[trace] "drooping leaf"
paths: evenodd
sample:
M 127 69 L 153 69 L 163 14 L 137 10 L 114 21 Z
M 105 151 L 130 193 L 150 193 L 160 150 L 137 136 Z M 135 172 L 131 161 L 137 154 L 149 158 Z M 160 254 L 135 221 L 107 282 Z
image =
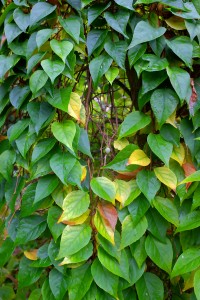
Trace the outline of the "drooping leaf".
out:
M 15 22 L 18 26 L 23 32 L 26 32 L 27 27 L 28 28 L 30 21 L 30 15 L 28 14 L 24 14 L 22 10 L 19 8 L 18 8 L 14 10 L 13 17 Z
M 115 180 L 116 190 L 116 194 L 115 198 L 120 202 L 122 206 L 126 206 L 128 205 L 138 197 L 140 193 L 140 191 L 134 179 L 127 182 L 123 180 Z
M 14 166 L 13 165 L 15 161 L 16 157 L 16 155 L 14 151 L 12 150 L 7 150 L 0 154 L 0 173 L 9 183 L 11 180 L 13 169 Z
M 94 5 L 91 7 L 89 7 L 88 12 L 88 26 L 94 21 L 98 18 L 99 15 L 111 5 L 110 1 L 107 5 L 102 4 L 100 3 L 96 5 Z
M 96 177 L 98 178 L 93 178 L 90 183 L 91 187 L 91 188 L 95 194 L 99 196 L 101 198 L 110 202 L 114 204 L 115 200 L 115 196 L 116 192 L 115 185 L 111 180 L 105 177 Z
M 65 19 L 60 18 L 62 17 L 58 17 L 58 19 L 61 25 L 69 36 L 78 44 L 79 44 L 80 30 L 81 26 L 79 17 L 74 15 L 72 15 Z
M 36 71 L 31 75 L 30 80 L 30 88 L 33 94 L 36 94 L 46 83 L 48 79 L 48 75 L 42 70 L 38 70 Z
M 108 33 L 108 31 L 106 30 L 96 29 L 94 29 L 90 31 L 87 36 L 87 42 L 88 56 L 91 56 L 94 51 L 103 44 L 105 40 Z
M 110 67 L 106 73 L 105 74 L 106 79 L 108 80 L 111 85 L 112 85 L 113 82 L 117 77 L 119 73 L 119 69 L 115 67 Z
M 8 42 L 9 43 L 10 43 L 23 32 L 15 23 L 9 23 L 5 25 L 5 35 Z
M 105 43 L 104 47 L 107 53 L 110 55 L 120 68 L 125 69 L 125 64 L 126 52 L 123 50 L 127 48 L 127 43 L 125 41 L 121 41 L 113 43 L 111 40 L 109 40 Z
M 60 57 L 65 64 L 65 62 L 66 58 L 73 48 L 73 44 L 71 42 L 67 41 L 58 41 L 55 39 L 51 40 L 50 43 L 51 48 L 54 52 L 54 53 Z
M 54 135 L 57 140 L 62 143 L 73 152 L 74 152 L 72 144 L 76 133 L 76 127 L 74 122 L 70 120 L 68 120 L 62 123 L 56 122 L 54 122 L 51 127 L 53 135 Z
M 128 9 L 133 10 L 133 0 L 115 0 L 115 2 L 119 5 Z
M 105 18 L 107 22 L 110 26 L 111 27 L 118 32 L 122 34 L 125 38 L 129 38 L 126 33 L 126 29 L 130 14 L 127 10 L 120 9 L 119 11 L 114 14 L 109 13 L 111 12 L 106 12 L 104 15 Z
M 41 65 L 47 75 L 51 80 L 52 84 L 53 84 L 55 79 L 61 74 L 64 69 L 65 65 L 62 60 L 56 60 L 44 59 L 46 60 L 42 60 Z
M 14 242 L 8 237 L 3 242 L 1 245 L 0 252 L 0 266 L 1 268 L 9 261 L 10 257 L 12 254 L 15 248 Z
M 156 196 L 154 200 L 153 199 L 153 204 L 159 213 L 168 221 L 176 226 L 180 225 L 179 224 L 179 217 L 177 209 L 175 205 L 172 200 L 171 200 L 167 198 L 163 198 L 159 196 Z
M 36 162 L 47 154 L 54 146 L 56 142 L 56 139 L 52 138 L 46 138 L 41 140 L 36 144 L 36 145 L 33 150 L 32 154 L 32 158 L 31 160 L 32 164 L 36 163 Z
M 179 183 L 180 184 L 192 182 L 199 181 L 200 179 L 200 170 L 197 171 L 193 173 L 189 176 L 184 179 L 184 180 Z
M 67 256 L 65 256 L 63 261 L 60 264 L 60 265 L 71 264 L 79 263 L 87 260 L 92 256 L 93 252 L 93 246 L 91 240 L 87 245 L 80 250 L 74 254 L 66 257 Z
M 55 241 L 57 240 L 60 235 L 61 235 L 64 228 L 64 225 L 62 224 L 58 224 L 58 220 L 62 211 L 58 206 L 52 206 L 48 211 L 48 215 L 47 220 L 48 226 L 50 230 Z
M 18 276 L 18 281 L 19 287 L 20 289 L 30 285 L 36 282 L 40 277 L 42 272 L 42 268 L 37 268 L 31 267 L 31 260 L 29 260 L 25 257 L 24 257 L 20 260 Z
M 154 172 L 157 178 L 164 184 L 169 187 L 173 190 L 176 190 L 177 183 L 177 179 L 176 176 L 168 167 L 164 166 L 165 167 L 160 167 L 154 168 Z
M 39 179 L 39 180 L 36 187 L 35 199 L 34 201 L 35 203 L 38 202 L 51 194 L 55 189 L 58 186 L 59 182 L 57 177 L 53 175 L 47 175 L 43 177 Z
M 52 34 L 56 33 L 56 30 L 51 29 L 49 28 L 45 28 L 47 29 L 42 29 L 38 31 L 37 30 L 36 38 L 35 38 L 38 49 L 40 49 L 48 40 L 52 35 Z
M 59 89 L 54 89 L 53 94 L 52 96 L 48 96 L 47 99 L 47 100 L 52 106 L 62 110 L 62 111 L 67 112 L 68 112 L 68 107 L 69 105 L 72 88 L 70 87 L 65 87 L 67 88 Z
M 180 232 L 190 230 L 196 228 L 198 228 L 200 225 L 200 219 L 199 221 L 200 216 L 200 212 L 198 211 L 194 211 L 187 214 L 187 215 L 182 218 L 181 219 L 178 227 L 177 228 L 176 232 Z
M 11 91 L 9 95 L 10 101 L 13 106 L 18 109 L 20 108 L 20 107 L 23 103 L 27 97 L 30 92 L 30 90 L 29 86 L 19 87 L 21 86 L 15 86 Z

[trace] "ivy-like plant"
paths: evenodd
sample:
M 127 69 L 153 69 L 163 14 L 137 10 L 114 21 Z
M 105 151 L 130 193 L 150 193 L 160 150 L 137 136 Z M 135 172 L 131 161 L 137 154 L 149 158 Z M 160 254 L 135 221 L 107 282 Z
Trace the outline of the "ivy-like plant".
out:
M 59 300 L 65 299 L 74 300 L 125 300 L 200 299 L 200 143 L 200 0 L 136 0 L 81 0 L 51 0 L 47 1 L 27 0 L 1 0 L 0 9 L 0 176 L 0 284 L 0 299 Z

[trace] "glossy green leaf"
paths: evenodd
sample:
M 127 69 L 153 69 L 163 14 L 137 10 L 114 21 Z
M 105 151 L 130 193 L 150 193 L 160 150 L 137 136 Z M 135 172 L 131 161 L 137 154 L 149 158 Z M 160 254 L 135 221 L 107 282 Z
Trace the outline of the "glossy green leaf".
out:
M 197 298 L 197 300 L 199 300 L 200 298 L 200 288 L 199 284 L 200 280 L 200 270 L 198 270 L 195 272 L 194 279 L 194 291 Z
M 58 19 L 61 25 L 69 36 L 78 44 L 79 42 L 80 32 L 80 28 L 81 26 L 79 17 L 74 15 L 72 15 L 65 19 L 60 18 L 62 17 L 58 17 Z
M 200 251 L 199 247 L 195 248 L 190 248 L 184 251 L 178 258 L 174 266 L 171 274 L 171 278 L 175 277 L 182 274 L 190 272 L 194 270 L 200 266 Z
M 32 154 L 32 158 L 31 160 L 32 164 L 34 164 L 48 153 L 54 146 L 56 142 L 57 141 L 53 138 L 47 138 L 40 140 L 36 145 L 33 150 Z
M 134 32 L 132 41 L 128 48 L 130 49 L 131 48 L 139 44 L 153 40 L 161 36 L 165 33 L 166 29 L 164 27 L 160 27 L 156 28 L 152 26 L 147 22 L 143 21 L 140 21 L 136 26 Z
M 178 184 L 181 184 L 191 182 L 199 181 L 200 179 L 200 170 L 197 171 L 193 173 L 187 177 L 182 181 Z
M 125 69 L 125 64 L 126 52 L 123 50 L 127 48 L 127 43 L 124 41 L 120 41 L 113 43 L 114 42 L 110 40 L 105 43 L 104 47 L 107 53 L 110 55 L 120 68 Z
M 94 5 L 91 7 L 89 7 L 88 12 L 88 26 L 100 16 L 102 12 L 108 8 L 111 4 L 112 3 L 109 3 L 106 5 L 100 3 L 96 5 Z
M 85 154 L 91 158 L 93 159 L 91 152 L 90 147 L 89 137 L 87 131 L 82 128 L 80 128 L 80 133 L 78 145 L 78 150 Z
M 119 73 L 119 69 L 115 67 L 110 67 L 109 69 L 105 74 L 106 79 L 108 80 L 111 85 L 112 85 L 113 82 L 117 77 Z
M 146 238 L 144 235 L 141 239 L 134 243 L 130 245 L 130 249 L 133 256 L 137 264 L 137 267 L 141 269 L 143 264 L 145 261 L 147 257 L 147 254 L 145 248 L 145 242 Z
M 133 0 L 115 0 L 115 2 L 119 5 L 128 9 L 133 10 Z
M 174 190 L 176 190 L 177 184 L 177 178 L 173 171 L 171 171 L 168 167 L 164 166 L 162 167 L 160 167 L 154 168 L 154 172 L 156 176 L 159 180 L 160 181 L 171 189 Z
M 150 133 L 148 136 L 147 141 L 149 146 L 154 153 L 168 166 L 169 164 L 169 160 L 172 153 L 173 147 L 173 145 L 162 138 L 160 134 L 156 134 Z
M 62 122 L 64 123 L 54 122 L 51 127 L 52 131 L 53 134 L 58 141 L 62 143 L 73 152 L 74 152 L 72 144 L 76 133 L 76 127 L 74 122 L 70 120 L 66 120 L 68 121 Z
M 162 137 L 163 138 L 167 141 L 173 144 L 177 147 L 179 147 L 180 143 L 180 134 L 179 130 L 170 124 L 165 124 L 161 127 L 160 132 L 160 134 Z
M 0 267 L 2 268 L 9 260 L 15 248 L 14 243 L 8 236 L 2 244 L 1 243 L 0 254 Z
M 54 107 L 60 109 L 65 112 L 68 112 L 68 108 L 70 100 L 71 91 L 72 91 L 71 87 L 67 87 L 67 88 L 60 89 L 56 89 L 53 91 L 53 95 L 47 97 L 48 102 Z
M 156 209 L 151 209 L 153 208 L 149 209 L 146 215 L 146 216 L 148 223 L 148 231 L 158 240 L 163 243 L 165 243 L 166 239 L 166 234 L 169 224 Z
M 157 120 L 159 125 L 163 125 L 170 116 L 175 110 L 179 102 L 179 100 L 175 92 L 169 89 L 156 89 L 151 96 L 150 102 L 151 104 L 152 109 Z
M 180 219 L 180 223 L 178 227 L 177 228 L 176 232 L 180 232 L 197 228 L 200 226 L 200 212 L 198 211 L 194 211 L 187 214 L 187 215 Z
M 161 71 L 155 72 L 152 74 L 152 72 L 148 72 L 144 71 L 142 74 L 142 83 L 141 94 L 143 95 L 159 86 L 167 77 L 167 75 L 165 71 Z
M 115 202 L 115 197 L 116 191 L 114 183 L 112 181 L 105 177 L 98 177 L 92 179 L 90 184 L 91 186 L 91 188 L 96 195 L 103 199 L 113 203 Z
M 58 41 L 55 39 L 54 39 L 50 41 L 50 44 L 51 48 L 55 54 L 59 56 L 65 64 L 65 62 L 66 58 L 73 48 L 73 44 L 71 42 L 67 41 Z
M 55 268 L 51 270 L 49 274 L 49 282 L 50 288 L 56 300 L 59 300 L 63 298 L 67 290 L 68 284 L 68 278 L 61 273 L 57 270 Z
M 28 14 L 24 14 L 22 10 L 19 8 L 15 9 L 15 10 L 13 14 L 13 17 L 15 22 L 18 26 L 23 32 L 26 32 L 26 30 L 28 27 L 30 23 L 30 15 Z
M 56 176 L 52 175 L 48 175 L 39 179 L 39 180 L 36 187 L 35 199 L 34 201 L 35 203 L 38 202 L 51 194 L 55 189 L 58 186 L 59 182 L 58 178 Z
M 63 257 L 67 256 L 72 255 L 80 250 L 88 244 L 90 240 L 91 236 L 91 229 L 90 225 L 83 224 L 74 226 L 67 225 L 62 233 L 60 245 L 60 250 L 57 259 L 63 258 Z
M 41 289 L 42 299 L 45 300 L 55 300 L 55 298 L 50 288 L 49 281 L 49 280 L 47 277 L 43 284 Z
M 130 13 L 126 10 L 120 9 L 119 11 L 114 14 L 109 13 L 111 12 L 106 12 L 104 15 L 105 18 L 108 24 L 108 25 L 121 34 L 126 38 L 130 38 L 127 36 L 126 29 L 127 25 L 130 15 Z
M 70 264 L 80 263 L 86 261 L 92 256 L 93 252 L 93 247 L 92 242 L 89 242 L 87 245 L 80 250 L 74 254 L 73 255 L 65 256 L 63 261 L 62 261 L 61 265 Z
M 39 50 L 45 43 L 52 35 L 52 34 L 56 33 L 56 30 L 51 29 L 47 28 L 49 29 L 42 29 L 38 31 L 37 30 L 36 39 L 36 43 Z
M 30 88 L 33 94 L 36 94 L 46 83 L 48 79 L 48 75 L 42 70 L 38 70 L 36 71 L 31 75 L 30 80 Z
M 145 43 L 141 44 L 139 44 L 135 46 L 130 49 L 129 48 L 128 54 L 128 58 L 130 66 L 131 67 L 142 57 L 145 52 L 147 48 L 147 44 Z
M 118 282 L 119 278 L 115 275 L 110 272 L 104 267 L 101 264 L 97 258 L 93 261 L 93 263 L 91 267 L 92 277 L 93 275 L 94 280 L 99 287 L 111 295 L 115 297 L 117 297 Z
M 2 79 L 6 72 L 10 70 L 14 65 L 16 65 L 20 58 L 19 56 L 18 58 L 18 56 L 14 54 L 10 56 L 0 55 L 0 62 L 1 66 L 0 73 L 0 79 Z
M 132 135 L 149 124 L 151 122 L 151 118 L 143 113 L 138 111 L 133 111 L 135 112 L 130 113 L 124 120 L 122 124 L 120 125 L 119 130 L 119 139 L 123 138 L 124 137 Z
M 135 225 L 140 221 L 147 211 L 149 209 L 150 205 L 146 198 L 142 195 L 140 195 L 128 206 L 128 210 L 132 218 L 132 220 Z
M 34 26 L 37 23 L 41 21 L 47 16 L 53 12 L 56 8 L 56 6 L 52 6 L 50 3 L 44 2 L 38 2 L 32 7 L 30 15 L 30 26 Z
M 153 202 L 154 205 L 158 212 L 168 221 L 176 226 L 180 225 L 179 224 L 179 217 L 177 209 L 175 205 L 172 201 L 167 198 L 163 198 L 159 196 L 156 196 Z
M 21 86 L 17 86 L 13 88 L 10 93 L 9 96 L 11 104 L 16 108 L 19 109 L 27 97 L 30 92 L 30 90 L 29 86 L 19 87 Z
M 9 43 L 10 43 L 23 32 L 22 31 L 15 23 L 9 23 L 5 25 L 5 32 L 6 38 L 8 42 Z
M 136 180 L 137 184 L 142 192 L 149 201 L 151 203 L 159 189 L 160 189 L 161 184 L 160 183 L 155 176 L 153 171 L 143 170 L 137 174 Z
M 31 267 L 31 263 L 33 263 L 25 257 L 24 256 L 21 260 L 19 265 L 18 280 L 19 287 L 20 289 L 30 285 L 36 282 L 40 277 L 42 272 L 42 268 L 37 268 Z
M 160 300 L 164 298 L 164 289 L 163 284 L 159 277 L 152 273 L 146 272 L 139 280 L 136 284 L 136 288 L 139 300 L 147 299 L 148 298 L 150 300 Z
M 54 60 L 46 59 L 41 62 L 41 65 L 45 72 L 51 80 L 52 84 L 53 84 L 55 79 L 61 74 L 64 69 L 65 66 L 63 62 L 59 60 Z
M 9 183 L 11 180 L 13 169 L 14 166 L 13 165 L 15 161 L 16 157 L 16 155 L 14 151 L 12 150 L 7 150 L 0 154 L 0 173 Z
M 103 44 L 105 40 L 108 33 L 108 31 L 106 30 L 96 29 L 94 29 L 90 31 L 87 36 L 87 42 L 88 56 L 92 56 L 90 55 L 99 47 Z
M 153 236 L 149 235 L 146 240 L 145 245 L 146 253 L 157 266 L 165 271 L 169 274 L 171 273 L 172 262 L 173 258 L 173 252 L 172 245 L 169 239 L 166 238 L 165 243 L 163 243 L 154 238 Z
M 47 221 L 48 225 L 49 228 L 55 241 L 56 241 L 61 234 L 64 229 L 65 226 L 62 223 L 58 224 L 58 220 L 62 212 L 62 210 L 57 206 L 51 206 L 49 210 L 48 211 Z

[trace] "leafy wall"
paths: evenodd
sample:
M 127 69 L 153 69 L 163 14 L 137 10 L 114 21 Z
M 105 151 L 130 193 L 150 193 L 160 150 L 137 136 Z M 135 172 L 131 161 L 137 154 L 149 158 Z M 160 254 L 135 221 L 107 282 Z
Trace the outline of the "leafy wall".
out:
M 199 168 L 200 162 L 200 5 L 200 1 L 165 0 L 158 2 L 151 0 L 118 0 L 112 1 L 73 0 L 63 1 L 51 0 L 44 2 L 21 0 L 1 0 L 0 33 L 0 207 L 0 268 L 0 299 L 88 300 L 171 299 L 200 299 L 200 172 Z

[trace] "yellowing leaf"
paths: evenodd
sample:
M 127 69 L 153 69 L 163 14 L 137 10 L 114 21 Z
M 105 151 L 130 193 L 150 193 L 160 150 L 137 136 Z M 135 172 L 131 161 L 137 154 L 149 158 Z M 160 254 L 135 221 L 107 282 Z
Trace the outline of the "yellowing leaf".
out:
M 38 249 L 34 249 L 30 251 L 24 251 L 24 255 L 30 260 L 37 260 L 38 258 L 37 257 L 37 253 Z
M 184 24 L 184 19 L 178 16 L 173 16 L 169 18 L 164 21 L 168 24 L 167 25 L 174 29 L 178 30 L 182 30 L 186 29 L 185 22 Z
M 122 180 L 117 180 L 115 181 L 116 189 L 116 194 L 115 199 L 117 200 L 123 205 L 129 196 L 130 194 L 130 183 Z
M 175 190 L 177 185 L 177 180 L 176 176 L 168 167 L 164 166 L 163 167 L 159 167 L 154 169 L 155 174 L 158 179 L 164 184 L 169 187 L 173 190 Z
M 81 178 L 81 182 L 83 182 L 86 178 L 87 174 L 87 170 L 85 166 L 81 166 L 82 172 Z
M 176 124 L 176 109 L 172 114 L 166 121 L 166 123 L 170 124 L 176 128 L 177 127 Z
M 89 216 L 90 212 L 90 210 L 89 208 L 86 212 L 79 217 L 73 219 L 67 220 L 64 219 L 64 213 L 61 215 L 58 221 L 58 223 L 62 223 L 61 222 L 68 225 L 76 225 L 83 224 Z
M 114 148 L 118 150 L 122 150 L 123 149 L 128 145 L 129 145 L 129 141 L 125 138 L 120 140 L 115 140 L 114 143 Z
M 135 164 L 137 165 L 146 166 L 150 164 L 150 160 L 147 156 L 144 151 L 140 149 L 136 149 L 136 151 L 135 149 L 131 155 L 128 160 L 128 164 Z
M 179 147 L 174 146 L 173 151 L 171 157 L 171 158 L 175 160 L 182 166 L 183 163 L 185 158 L 185 150 L 182 144 L 181 143 Z
M 84 105 L 82 103 L 80 113 L 80 123 L 84 125 L 85 125 L 86 119 L 86 114 Z
M 80 121 L 80 114 L 82 103 L 80 97 L 77 93 L 72 92 L 71 94 L 69 103 L 68 108 L 68 114 L 76 119 L 76 120 Z

